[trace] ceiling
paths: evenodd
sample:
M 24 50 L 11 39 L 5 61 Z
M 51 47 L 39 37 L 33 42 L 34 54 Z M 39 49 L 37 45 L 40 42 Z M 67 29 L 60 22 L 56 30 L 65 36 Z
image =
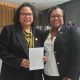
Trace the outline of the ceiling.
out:
M 27 1 L 28 2 L 29 2 L 35 6 L 37 8 L 38 8 L 39 11 L 41 11 L 49 8 L 56 5 L 61 4 L 65 2 L 69 1 L 71 0 L 0 0 L 0 1 L 5 2 L 6 2 L 18 5 L 23 3 Z

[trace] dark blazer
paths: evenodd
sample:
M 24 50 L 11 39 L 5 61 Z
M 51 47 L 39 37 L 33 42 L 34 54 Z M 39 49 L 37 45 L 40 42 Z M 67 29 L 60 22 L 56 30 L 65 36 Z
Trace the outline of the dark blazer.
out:
M 77 27 L 67 26 L 62 26 L 62 27 L 58 33 L 55 40 L 54 45 L 54 51 L 56 59 L 56 64 L 57 62 L 58 69 L 60 76 L 64 77 L 65 76 L 66 76 L 72 79 L 73 80 L 78 80 L 79 74 L 80 60 L 80 54 L 78 46 L 78 43 L 80 45 L 78 42 L 79 42 L 78 39 L 78 32 Z M 49 33 L 49 31 L 46 31 L 44 37 L 44 42 L 47 37 Z
M 42 71 L 41 70 L 37 70 L 29 71 L 28 67 L 27 69 L 20 67 L 21 62 L 23 58 L 29 59 L 28 58 L 29 50 L 27 41 L 25 40 L 23 32 L 18 26 L 11 25 L 6 27 L 5 27 L 2 32 L 0 36 L 0 58 L 1 58 L 3 62 L 2 63 L 1 74 L 1 78 L 0 80 L 42 80 L 42 76 L 41 75 Z M 32 30 L 34 37 L 34 47 L 41 47 L 41 42 L 42 40 L 41 41 L 42 34 L 41 36 L 42 32 L 34 28 L 32 28 Z

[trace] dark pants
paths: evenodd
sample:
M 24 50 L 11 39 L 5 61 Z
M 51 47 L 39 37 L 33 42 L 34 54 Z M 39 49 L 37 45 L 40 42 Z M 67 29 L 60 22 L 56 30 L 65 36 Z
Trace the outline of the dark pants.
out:
M 55 76 L 49 76 L 44 74 L 44 80 L 62 80 L 61 77 Z

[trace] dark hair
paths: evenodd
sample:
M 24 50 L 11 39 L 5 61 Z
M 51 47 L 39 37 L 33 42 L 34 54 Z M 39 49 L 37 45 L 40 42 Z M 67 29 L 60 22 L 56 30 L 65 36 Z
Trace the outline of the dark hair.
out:
M 38 21 L 37 18 L 38 20 L 38 14 L 37 9 L 31 4 L 26 2 L 22 4 L 22 6 L 21 4 L 19 8 L 17 8 L 16 12 L 15 10 L 14 20 L 14 24 L 20 26 L 21 26 L 19 19 L 20 15 L 20 12 L 23 7 L 30 7 L 33 13 L 33 20 L 32 27 L 36 26 Z
M 50 25 L 50 16 L 53 10 L 59 9 L 58 8 L 62 10 L 63 14 L 64 23 L 65 25 L 65 19 L 66 21 L 64 10 L 57 6 L 52 7 L 51 9 L 49 9 L 48 13 L 49 17 L 48 15 L 48 21 Z

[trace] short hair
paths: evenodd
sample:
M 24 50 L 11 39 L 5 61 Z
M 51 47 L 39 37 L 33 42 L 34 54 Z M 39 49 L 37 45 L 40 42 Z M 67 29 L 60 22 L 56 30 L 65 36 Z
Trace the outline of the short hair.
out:
M 49 17 L 48 15 L 48 21 L 50 25 L 50 16 L 53 10 L 60 9 L 61 9 L 63 13 L 64 25 L 65 23 L 65 19 L 66 21 L 64 10 L 57 6 L 52 7 L 51 9 L 49 9 L 48 13 Z
M 20 12 L 23 7 L 30 7 L 33 13 L 33 22 L 31 26 L 33 26 L 31 27 L 37 26 L 38 22 L 38 13 L 36 8 L 31 4 L 27 2 L 24 2 L 23 4 L 19 6 L 15 12 L 14 19 L 14 24 L 20 26 L 21 26 L 19 19 L 20 15 Z

